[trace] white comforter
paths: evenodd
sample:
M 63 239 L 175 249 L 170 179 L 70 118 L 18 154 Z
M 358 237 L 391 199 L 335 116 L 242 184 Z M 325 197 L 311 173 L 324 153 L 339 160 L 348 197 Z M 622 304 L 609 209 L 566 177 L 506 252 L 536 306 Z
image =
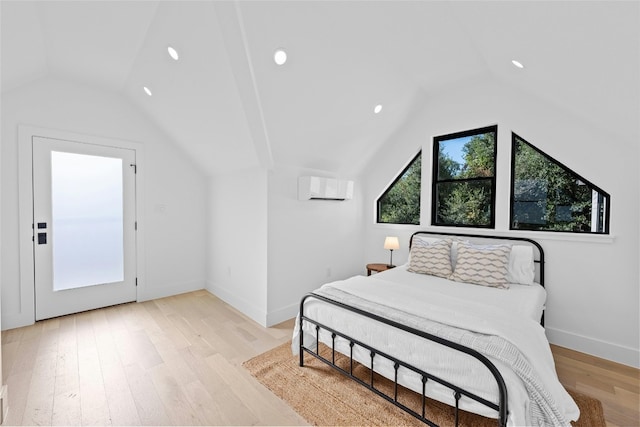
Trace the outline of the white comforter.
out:
M 431 292 L 427 286 L 416 286 L 388 281 L 374 277 L 357 276 L 349 279 L 324 285 L 318 292 L 337 295 L 342 292 L 365 305 L 373 303 L 393 315 L 427 318 L 437 323 L 482 334 L 502 337 L 519 349 L 528 365 L 534 367 L 534 381 L 539 384 L 556 421 L 565 424 L 579 417 L 579 409 L 558 381 L 552 356 L 542 327 L 529 318 L 479 304 L 472 300 Z M 497 385 L 486 367 L 470 357 L 389 327 L 328 305 L 311 298 L 305 305 L 305 314 L 404 361 L 456 384 L 491 401 L 496 401 Z M 489 356 L 504 378 L 508 391 L 509 425 L 516 426 L 540 424 L 540 418 L 524 383 L 507 364 Z M 426 395 L 449 404 L 454 403 L 451 391 L 430 381 Z M 496 412 L 472 400 L 463 398 L 460 404 L 462 409 L 496 418 Z M 398 382 L 421 393 L 420 378 L 409 371 L 400 369 Z M 374 368 L 383 375 L 392 378 L 394 373 L 392 362 L 377 357 Z M 370 360 L 368 352 L 356 346 L 353 357 L 368 366 Z M 291 349 L 297 355 L 299 342 L 299 323 L 296 322 Z M 312 343 L 315 332 L 313 325 L 305 324 L 305 344 Z M 348 341 L 337 339 L 336 350 L 349 354 Z M 330 333 L 323 333 L 319 339 L 330 345 Z M 425 323 L 432 334 L 438 324 Z

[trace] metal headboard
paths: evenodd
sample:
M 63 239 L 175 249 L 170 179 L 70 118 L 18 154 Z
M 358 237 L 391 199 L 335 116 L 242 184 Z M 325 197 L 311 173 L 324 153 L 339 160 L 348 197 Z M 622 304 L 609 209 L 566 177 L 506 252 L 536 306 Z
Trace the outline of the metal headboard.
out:
M 541 245 L 537 242 L 531 239 L 522 237 L 506 236 L 481 235 L 475 234 L 429 231 L 428 231 L 419 231 L 412 234 L 408 248 L 411 248 L 414 235 L 446 236 L 463 238 L 472 242 L 473 243 L 496 244 L 501 243 L 512 244 L 516 242 L 534 247 L 534 261 L 537 267 L 536 274 L 536 282 L 545 287 L 545 272 L 544 267 L 545 263 L 544 256 L 544 251 Z
M 535 281 L 545 288 L 544 250 L 541 245 L 537 242 L 531 239 L 522 237 L 506 236 L 481 235 L 461 233 L 440 232 L 432 231 L 419 231 L 412 234 L 410 239 L 409 248 L 411 248 L 413 237 L 417 235 L 447 236 L 452 237 L 458 237 L 467 239 L 473 243 L 488 244 L 497 244 L 501 243 L 512 244 L 516 242 L 520 244 L 528 244 L 534 248 L 534 262 L 537 267 L 535 278 L 538 279 Z M 545 314 L 543 309 L 540 321 L 540 324 L 544 327 Z

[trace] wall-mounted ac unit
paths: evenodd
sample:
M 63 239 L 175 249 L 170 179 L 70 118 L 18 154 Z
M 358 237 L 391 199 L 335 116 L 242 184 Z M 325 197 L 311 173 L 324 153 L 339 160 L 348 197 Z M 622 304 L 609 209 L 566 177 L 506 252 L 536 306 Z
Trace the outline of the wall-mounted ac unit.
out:
M 298 178 L 298 200 L 310 200 L 314 199 L 325 200 L 349 200 L 353 198 L 354 181 L 350 181 L 332 178 L 309 176 L 303 176 Z

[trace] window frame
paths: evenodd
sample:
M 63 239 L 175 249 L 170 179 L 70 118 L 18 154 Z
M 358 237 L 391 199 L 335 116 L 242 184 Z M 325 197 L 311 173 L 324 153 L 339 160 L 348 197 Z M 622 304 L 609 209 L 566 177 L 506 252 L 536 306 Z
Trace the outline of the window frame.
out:
M 417 223 L 401 222 L 385 222 L 381 221 L 381 201 L 394 187 L 421 156 L 422 152 L 421 148 L 417 153 L 407 164 L 402 170 L 386 188 L 384 192 L 376 199 L 376 224 L 395 225 L 421 225 L 421 210 L 422 188 L 422 169 L 420 172 L 420 187 L 418 205 L 419 214 Z
M 497 160 L 498 128 L 498 124 L 444 135 L 437 136 L 433 138 L 432 186 L 431 201 L 431 226 L 476 228 L 495 229 L 496 205 Z M 438 176 L 439 168 L 439 148 L 441 142 L 486 133 L 494 133 L 493 172 L 493 177 L 451 179 L 439 180 Z M 438 184 L 452 182 L 474 182 L 487 181 L 490 180 L 491 195 L 490 198 L 490 214 L 489 223 L 485 225 L 457 224 L 451 223 L 443 223 L 437 221 L 437 204 L 438 206 L 437 188 Z
M 568 233 L 579 235 L 610 235 L 610 219 L 611 199 L 610 194 L 594 184 L 585 178 L 532 144 L 514 132 L 512 130 L 511 145 L 511 159 L 509 207 L 509 230 L 533 232 Z M 559 167 L 564 171 L 570 174 L 583 183 L 599 193 L 604 197 L 605 210 L 603 221 L 604 231 L 595 231 L 583 232 L 579 231 L 557 230 L 531 229 L 513 228 L 514 208 L 515 172 L 516 150 L 516 139 L 526 144 L 548 161 Z

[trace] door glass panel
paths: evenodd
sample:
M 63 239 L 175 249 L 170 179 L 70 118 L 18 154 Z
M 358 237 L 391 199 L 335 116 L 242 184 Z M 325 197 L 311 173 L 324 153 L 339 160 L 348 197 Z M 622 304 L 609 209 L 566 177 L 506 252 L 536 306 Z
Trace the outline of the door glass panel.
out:
M 53 291 L 124 281 L 123 211 L 123 167 L 121 159 L 89 155 L 51 151 L 52 199 L 52 226 L 49 231 L 53 247 Z

